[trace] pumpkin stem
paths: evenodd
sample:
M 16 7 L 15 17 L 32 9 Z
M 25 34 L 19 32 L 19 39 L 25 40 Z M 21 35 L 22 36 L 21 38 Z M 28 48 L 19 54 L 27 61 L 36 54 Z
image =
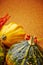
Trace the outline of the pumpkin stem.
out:
M 6 40 L 6 36 L 4 34 L 2 37 L 2 40 Z
M 32 35 L 31 40 L 31 45 L 34 45 L 34 37 Z
M 34 45 L 34 37 L 32 36 L 31 36 L 29 41 L 28 39 L 28 43 L 31 45 Z

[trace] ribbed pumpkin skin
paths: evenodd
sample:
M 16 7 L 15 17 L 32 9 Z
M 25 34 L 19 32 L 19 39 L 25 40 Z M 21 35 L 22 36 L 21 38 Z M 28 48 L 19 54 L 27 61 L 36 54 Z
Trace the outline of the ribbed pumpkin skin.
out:
M 6 58 L 7 65 L 43 65 L 43 55 L 42 54 L 36 45 L 30 45 L 28 41 L 22 41 L 18 44 L 16 44 L 11 47 L 8 52 Z
M 2 44 L 0 44 L 0 65 L 4 65 L 4 48 Z
M 8 25 L 4 25 L 2 28 L 1 33 L 1 35 L 0 38 L 1 36 L 1 40 L 6 46 L 10 47 L 13 43 L 20 41 L 24 39 L 25 33 L 22 26 L 20 26 L 13 22 L 9 23 Z

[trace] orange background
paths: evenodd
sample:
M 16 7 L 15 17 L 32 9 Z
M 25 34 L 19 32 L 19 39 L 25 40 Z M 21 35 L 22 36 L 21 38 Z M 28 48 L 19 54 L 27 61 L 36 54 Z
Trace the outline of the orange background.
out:
M 23 26 L 25 31 L 26 31 L 26 33 L 33 35 L 34 35 L 40 38 L 41 36 L 43 39 L 43 0 L 0 0 L 0 17 L 1 17 L 7 13 L 10 13 L 8 14 L 12 16 L 11 17 L 8 22 L 13 22 L 13 21 L 17 23 L 18 24 L 22 25 Z

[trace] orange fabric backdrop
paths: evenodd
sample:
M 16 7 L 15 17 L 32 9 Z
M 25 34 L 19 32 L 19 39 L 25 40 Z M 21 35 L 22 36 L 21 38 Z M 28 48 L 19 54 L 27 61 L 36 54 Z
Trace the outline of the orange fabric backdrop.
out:
M 0 17 L 6 14 L 6 13 L 10 13 L 8 14 L 12 16 L 11 17 L 8 22 L 13 22 L 13 21 L 23 26 L 27 34 L 28 33 L 32 35 L 34 35 L 40 38 L 41 37 L 43 37 L 43 0 L 0 0 Z

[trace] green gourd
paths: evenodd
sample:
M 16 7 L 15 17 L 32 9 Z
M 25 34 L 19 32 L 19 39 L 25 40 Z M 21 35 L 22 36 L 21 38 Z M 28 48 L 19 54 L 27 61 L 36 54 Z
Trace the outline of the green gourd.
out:
M 27 40 L 22 41 L 17 44 L 12 45 L 7 54 L 6 59 L 7 65 L 43 65 L 43 55 L 40 51 L 38 47 L 34 42 L 34 38 L 32 36 L 31 39 L 27 41 Z

